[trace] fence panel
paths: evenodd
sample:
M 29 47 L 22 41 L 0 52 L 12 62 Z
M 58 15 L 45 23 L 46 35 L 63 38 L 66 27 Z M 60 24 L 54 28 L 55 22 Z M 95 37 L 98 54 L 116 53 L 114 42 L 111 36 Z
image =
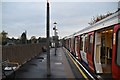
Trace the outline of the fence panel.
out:
M 42 48 L 43 46 L 47 46 L 47 44 L 45 43 L 41 43 L 39 44 L 30 44 L 18 45 L 4 46 L 2 48 L 2 61 L 7 60 L 11 61 L 12 62 L 16 62 L 20 64 L 22 64 L 26 61 L 27 61 L 36 56 L 40 54 L 41 52 L 42 54 Z

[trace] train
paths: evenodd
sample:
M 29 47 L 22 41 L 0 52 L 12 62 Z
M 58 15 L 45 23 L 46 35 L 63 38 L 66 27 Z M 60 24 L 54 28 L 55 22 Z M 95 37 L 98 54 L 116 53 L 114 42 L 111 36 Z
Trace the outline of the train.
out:
M 96 74 L 100 74 L 109 73 L 112 75 L 112 78 L 120 78 L 120 15 L 120 11 L 117 12 L 107 17 L 96 23 L 85 28 L 69 36 L 64 37 L 64 44 L 65 48 L 69 50 L 79 61 L 83 62 L 88 65 L 88 66 L 91 71 L 92 72 Z

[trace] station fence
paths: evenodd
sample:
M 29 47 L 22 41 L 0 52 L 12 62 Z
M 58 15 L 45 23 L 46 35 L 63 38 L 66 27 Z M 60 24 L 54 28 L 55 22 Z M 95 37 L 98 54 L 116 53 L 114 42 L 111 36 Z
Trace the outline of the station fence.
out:
M 43 47 L 47 47 L 47 44 L 45 43 L 41 43 L 37 44 L 31 44 L 17 45 L 6 46 L 2 46 L 2 61 L 9 60 L 10 62 L 14 62 L 20 64 L 20 65 L 25 63 L 25 62 L 30 60 L 30 59 L 35 57 L 36 56 L 41 54 L 43 50 L 42 49 Z

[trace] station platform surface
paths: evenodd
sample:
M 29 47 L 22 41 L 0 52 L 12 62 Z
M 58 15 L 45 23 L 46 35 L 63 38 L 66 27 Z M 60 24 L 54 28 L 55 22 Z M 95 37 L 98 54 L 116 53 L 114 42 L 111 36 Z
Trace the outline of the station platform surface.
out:
M 55 57 L 55 49 L 53 48 L 51 48 L 50 53 L 51 71 L 51 75 L 49 76 L 47 76 L 47 54 L 46 52 L 41 54 L 38 56 L 32 59 L 24 64 L 15 72 L 14 79 L 11 80 L 26 80 L 28 79 L 33 80 L 50 79 L 52 80 L 58 78 L 67 80 L 68 79 L 72 79 L 77 80 L 79 79 L 86 80 L 86 78 L 81 73 L 78 69 L 77 67 L 68 55 L 66 51 L 62 46 L 61 48 L 57 48 L 57 53 Z M 9 78 L 7 79 L 6 77 L 6 80 L 8 80 L 9 80 L 10 77 L 11 79 L 13 75 L 13 74 L 7 77 Z

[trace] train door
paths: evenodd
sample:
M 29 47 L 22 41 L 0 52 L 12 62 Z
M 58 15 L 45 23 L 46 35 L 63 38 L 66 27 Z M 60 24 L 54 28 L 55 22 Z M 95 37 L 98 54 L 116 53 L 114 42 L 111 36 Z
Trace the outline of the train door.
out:
M 75 47 L 75 37 L 73 37 L 73 52 L 76 58 Z
M 79 37 L 79 60 L 82 61 L 82 57 L 83 47 L 83 39 L 81 34 Z
M 80 36 L 80 50 L 81 60 L 87 64 L 88 64 L 87 57 L 87 38 L 88 34 L 84 34 Z
M 72 50 L 73 42 L 72 38 L 70 38 L 70 51 L 72 54 Z
M 78 58 L 78 54 L 77 50 L 78 44 L 78 36 L 75 36 L 75 50 L 76 58 Z
M 69 39 L 67 39 L 67 48 L 69 51 Z
M 69 39 L 66 39 L 66 48 L 69 49 Z M 63 45 L 64 45 L 64 44 L 63 43 Z
M 116 25 L 114 28 L 113 41 L 113 45 L 112 58 L 112 76 L 113 78 L 117 78 L 118 79 L 119 78 L 120 80 L 120 25 Z
M 83 51 L 83 39 L 81 34 L 80 36 L 80 42 L 79 47 L 80 45 L 80 51 Z
M 95 38 L 94 51 L 94 59 L 95 69 L 96 73 L 103 73 L 102 69 L 100 56 L 101 52 L 101 32 L 95 32 Z
M 113 27 L 112 26 L 101 30 L 96 31 L 95 36 L 95 47 L 94 54 L 95 52 L 94 56 L 94 60 L 96 73 L 111 73 L 111 71 L 112 67 L 111 69 L 112 64 L 111 66 L 112 60 L 112 44 L 113 36 L 112 38 L 113 34 Z
M 101 30 L 96 31 L 95 36 L 95 47 L 94 54 L 95 52 L 94 56 L 94 60 L 96 73 L 111 73 L 111 68 L 112 64 L 111 66 L 112 60 L 112 47 L 113 33 L 113 27 L 111 26 L 112 27 L 105 28 Z
M 78 42 L 77 47 L 78 45 L 77 50 L 78 56 L 78 60 L 81 60 L 80 51 L 80 36 L 78 36 Z
M 71 39 L 71 53 L 75 56 L 76 56 L 75 53 L 75 40 L 74 35 Z
M 80 46 L 79 43 L 80 45 L 79 36 L 76 36 L 75 39 L 75 48 L 76 58 L 79 59 L 80 59 L 80 48 L 79 50 Z
M 87 57 L 88 45 L 88 34 L 84 34 L 83 39 L 83 51 L 82 56 L 85 63 L 86 61 L 86 64 L 88 64 Z
M 69 38 L 69 50 L 71 53 L 71 38 Z
M 92 32 L 88 34 L 88 45 L 87 58 L 89 67 L 94 73 L 94 65 L 93 58 L 94 50 L 93 52 L 94 48 L 94 32 Z
M 104 73 L 111 73 L 111 69 L 112 57 L 112 42 L 113 36 L 112 38 L 113 34 L 113 28 L 109 28 L 111 29 L 106 29 L 102 32 L 101 37 L 101 54 L 100 55 L 101 61 L 103 72 Z

